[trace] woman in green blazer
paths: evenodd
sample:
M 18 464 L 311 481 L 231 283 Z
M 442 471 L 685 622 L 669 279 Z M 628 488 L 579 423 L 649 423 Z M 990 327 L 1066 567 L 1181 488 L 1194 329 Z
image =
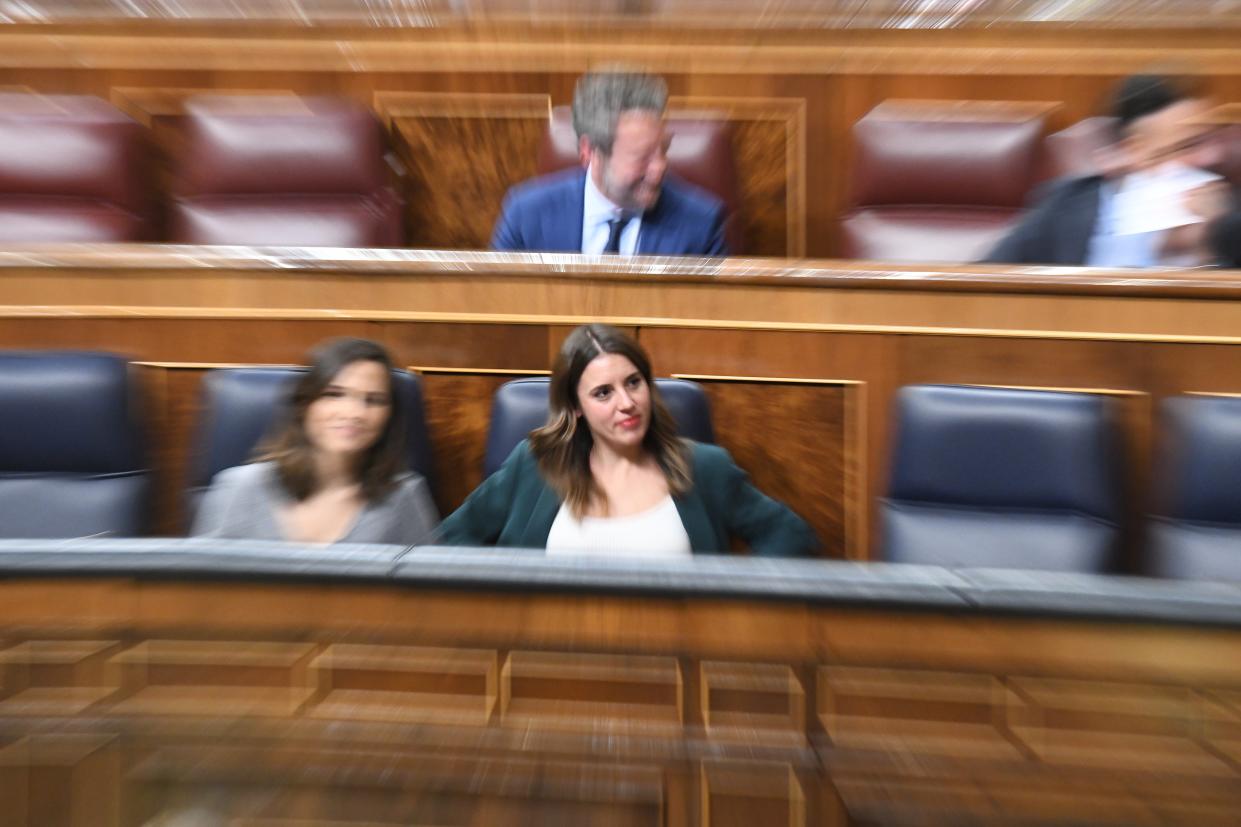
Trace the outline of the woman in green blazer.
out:
M 566 340 L 555 364 L 549 392 L 550 421 L 517 446 L 500 469 L 480 485 L 441 526 L 441 542 L 460 545 L 492 545 L 546 548 L 549 554 L 596 554 L 612 556 L 666 557 L 727 552 L 732 534 L 744 540 L 755 554 L 777 556 L 805 555 L 818 547 L 817 537 L 805 522 L 784 505 L 759 492 L 723 448 L 678 438 L 674 421 L 658 397 L 647 355 L 636 341 L 607 325 L 587 325 L 577 328 Z

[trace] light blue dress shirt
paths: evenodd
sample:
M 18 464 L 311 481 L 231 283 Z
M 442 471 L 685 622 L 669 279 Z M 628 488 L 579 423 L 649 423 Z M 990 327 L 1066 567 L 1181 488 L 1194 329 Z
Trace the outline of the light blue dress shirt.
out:
M 602 255 L 609 236 L 608 222 L 620 215 L 621 208 L 608 199 L 595 185 L 590 169 L 588 169 L 585 181 L 581 253 L 588 255 Z M 636 253 L 640 231 L 641 215 L 635 215 L 621 232 L 619 247 L 619 253 L 623 256 L 630 256 Z
M 1115 232 L 1119 216 L 1116 184 L 1110 181 L 1103 183 L 1099 190 L 1099 204 L 1095 230 L 1089 242 L 1087 256 L 1084 262 L 1085 266 L 1120 268 L 1153 267 L 1159 265 L 1159 252 L 1162 232 L 1119 234 Z

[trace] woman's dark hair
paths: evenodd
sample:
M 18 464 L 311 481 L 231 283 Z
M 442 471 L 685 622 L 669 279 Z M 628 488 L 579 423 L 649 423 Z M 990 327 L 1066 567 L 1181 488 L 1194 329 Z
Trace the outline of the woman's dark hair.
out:
M 593 360 L 602 354 L 618 354 L 633 363 L 648 386 L 652 403 L 650 420 L 642 446 L 654 456 L 666 476 L 670 492 L 675 496 L 688 492 L 692 486 L 688 444 L 677 436 L 675 421 L 662 402 L 653 379 L 649 357 L 635 340 L 613 327 L 599 323 L 577 327 L 564 341 L 554 365 L 549 392 L 549 418 L 547 424 L 531 433 L 530 444 L 543 476 L 579 519 L 599 493 L 589 463 L 593 442 L 591 431 L 581 417 L 577 389 L 582 373 Z
M 408 469 L 405 441 L 405 413 L 392 376 L 393 365 L 390 356 L 384 347 L 370 340 L 348 337 L 329 339 L 317 346 L 310 355 L 310 365 L 293 387 L 283 419 L 274 434 L 260 446 L 258 460 L 275 462 L 280 481 L 289 494 L 298 501 L 305 500 L 318 489 L 313 448 L 305 432 L 305 415 L 310 404 L 320 398 L 329 384 L 348 365 L 361 361 L 370 361 L 382 365 L 388 378 L 390 413 L 379 439 L 364 454 L 357 469 L 362 495 L 368 502 L 379 502 L 395 488 L 397 476 Z

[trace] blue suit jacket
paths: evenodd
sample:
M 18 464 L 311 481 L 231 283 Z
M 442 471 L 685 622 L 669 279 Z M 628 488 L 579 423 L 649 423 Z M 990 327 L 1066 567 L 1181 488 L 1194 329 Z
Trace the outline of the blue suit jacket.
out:
M 570 169 L 527 181 L 512 188 L 507 195 L 492 238 L 492 248 L 499 251 L 581 252 L 586 169 Z M 686 255 L 727 256 L 724 234 L 725 214 L 723 203 L 704 191 L 668 175 L 663 180 L 659 200 L 642 218 L 637 253 L 644 255 Z

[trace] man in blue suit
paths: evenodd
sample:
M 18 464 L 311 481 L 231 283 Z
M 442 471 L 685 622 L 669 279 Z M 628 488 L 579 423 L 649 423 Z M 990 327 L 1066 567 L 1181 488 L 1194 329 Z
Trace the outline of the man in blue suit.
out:
M 577 83 L 573 106 L 573 119 L 584 169 L 567 170 L 527 181 L 509 190 L 491 241 L 493 249 L 504 251 L 570 252 L 588 254 L 726 256 L 724 204 L 706 192 L 666 174 L 669 139 L 663 121 L 668 89 L 661 78 L 642 74 L 612 72 L 585 75 Z

